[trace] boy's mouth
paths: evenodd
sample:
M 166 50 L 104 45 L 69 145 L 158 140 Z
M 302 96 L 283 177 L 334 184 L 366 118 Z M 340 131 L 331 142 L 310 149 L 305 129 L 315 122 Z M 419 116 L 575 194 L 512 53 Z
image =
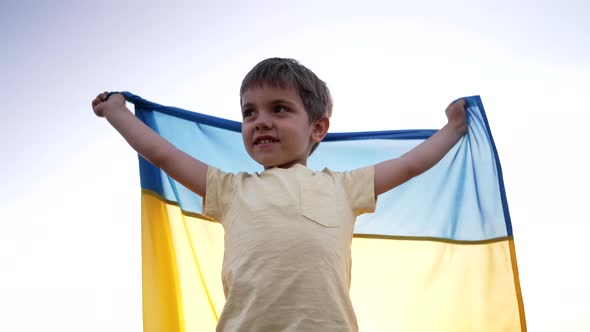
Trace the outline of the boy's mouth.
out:
M 255 139 L 254 144 L 254 145 L 267 144 L 276 143 L 281 141 L 271 136 L 264 135 L 266 136 L 260 136 Z

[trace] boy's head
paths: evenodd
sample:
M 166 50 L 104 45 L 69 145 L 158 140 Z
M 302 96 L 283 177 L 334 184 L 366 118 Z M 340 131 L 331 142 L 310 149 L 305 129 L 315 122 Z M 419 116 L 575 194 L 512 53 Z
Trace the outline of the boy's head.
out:
M 332 110 L 332 100 L 329 90 L 324 82 L 317 77 L 313 72 L 295 60 L 286 58 L 269 58 L 259 63 L 245 76 L 240 89 L 240 101 L 243 113 L 248 107 L 247 113 L 248 117 L 244 116 L 243 129 L 247 126 L 254 128 L 249 121 L 255 117 L 250 117 L 251 109 L 257 107 L 262 108 L 262 104 L 258 105 L 250 100 L 258 91 L 266 90 L 266 97 L 276 97 L 277 101 L 282 96 L 289 96 L 300 104 L 306 118 L 308 126 L 313 130 L 318 130 L 317 126 L 320 126 L 319 130 L 325 129 L 327 131 Z M 305 160 L 317 147 L 320 141 L 325 136 L 325 132 L 308 150 Z M 247 137 L 244 135 L 244 142 L 249 153 L 253 157 L 252 152 L 248 147 Z M 254 158 L 265 166 L 269 166 Z M 265 94 L 257 94 L 259 97 Z M 269 95 L 270 92 L 276 96 Z M 259 99 L 261 104 L 263 99 Z
M 327 85 L 310 70 L 294 59 L 284 58 L 269 58 L 258 63 L 244 78 L 240 89 L 240 97 L 242 97 L 247 89 L 254 87 L 259 87 L 266 85 L 277 87 L 294 89 L 302 100 L 309 117 L 309 122 L 312 123 L 325 116 L 330 117 L 332 112 L 332 99 Z

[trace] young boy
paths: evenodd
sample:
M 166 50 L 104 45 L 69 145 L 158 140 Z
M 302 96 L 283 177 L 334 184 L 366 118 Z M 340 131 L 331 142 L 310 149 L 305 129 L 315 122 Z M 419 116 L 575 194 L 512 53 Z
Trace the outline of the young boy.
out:
M 431 168 L 450 150 L 467 131 L 464 100 L 450 104 L 446 111 L 448 123 L 430 138 L 402 156 L 376 165 L 345 172 L 333 172 L 326 168 L 319 173 L 306 168 L 308 158 L 328 132 L 332 108 L 331 96 L 326 84 L 308 69 L 292 59 L 271 58 L 260 62 L 246 76 L 239 91 L 243 120 L 242 127 L 243 143 L 249 155 L 265 168 L 263 172 L 230 174 L 202 162 L 177 149 L 141 122 L 127 109 L 123 95 L 114 94 L 107 99 L 107 93 L 99 94 L 91 104 L 97 116 L 106 118 L 138 153 L 204 199 L 204 213 L 223 224 L 225 234 L 225 245 L 222 274 L 226 302 L 217 327 L 217 331 L 358 331 L 356 319 L 349 295 L 351 263 L 351 242 L 356 215 L 374 211 L 377 196 L 401 184 Z

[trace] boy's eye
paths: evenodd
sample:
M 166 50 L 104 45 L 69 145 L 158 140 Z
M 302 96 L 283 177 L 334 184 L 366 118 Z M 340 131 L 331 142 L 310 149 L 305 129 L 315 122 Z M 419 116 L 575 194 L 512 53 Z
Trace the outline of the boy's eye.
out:
M 252 110 L 244 110 L 243 113 L 243 118 L 245 118 L 250 116 L 254 113 L 253 112 Z
M 276 113 L 282 113 L 288 111 L 286 110 L 288 109 L 283 106 L 277 105 L 279 106 L 275 106 L 273 110 Z

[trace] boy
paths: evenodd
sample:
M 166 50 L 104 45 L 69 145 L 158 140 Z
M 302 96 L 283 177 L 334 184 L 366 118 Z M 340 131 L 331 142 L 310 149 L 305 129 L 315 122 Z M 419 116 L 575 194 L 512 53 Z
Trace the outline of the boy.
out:
M 204 199 L 203 213 L 219 221 L 224 226 L 225 242 L 222 276 L 226 302 L 217 327 L 217 331 L 358 331 L 356 319 L 349 295 L 351 263 L 351 241 L 356 215 L 374 211 L 377 196 L 422 173 L 437 163 L 467 131 L 464 100 L 453 102 L 446 110 L 448 123 L 432 137 L 402 156 L 376 165 L 345 172 L 333 172 L 328 169 L 316 173 L 306 167 L 308 158 L 328 132 L 332 103 L 328 87 L 313 72 L 292 59 L 270 58 L 256 65 L 245 77 L 240 90 L 240 101 L 243 115 L 242 132 L 244 145 L 249 155 L 265 168 L 263 172 L 230 174 L 205 164 L 177 149 L 142 123 L 127 109 L 122 95 L 114 94 L 107 100 L 107 93 L 100 94 L 91 104 L 96 115 L 106 118 L 138 153 Z

